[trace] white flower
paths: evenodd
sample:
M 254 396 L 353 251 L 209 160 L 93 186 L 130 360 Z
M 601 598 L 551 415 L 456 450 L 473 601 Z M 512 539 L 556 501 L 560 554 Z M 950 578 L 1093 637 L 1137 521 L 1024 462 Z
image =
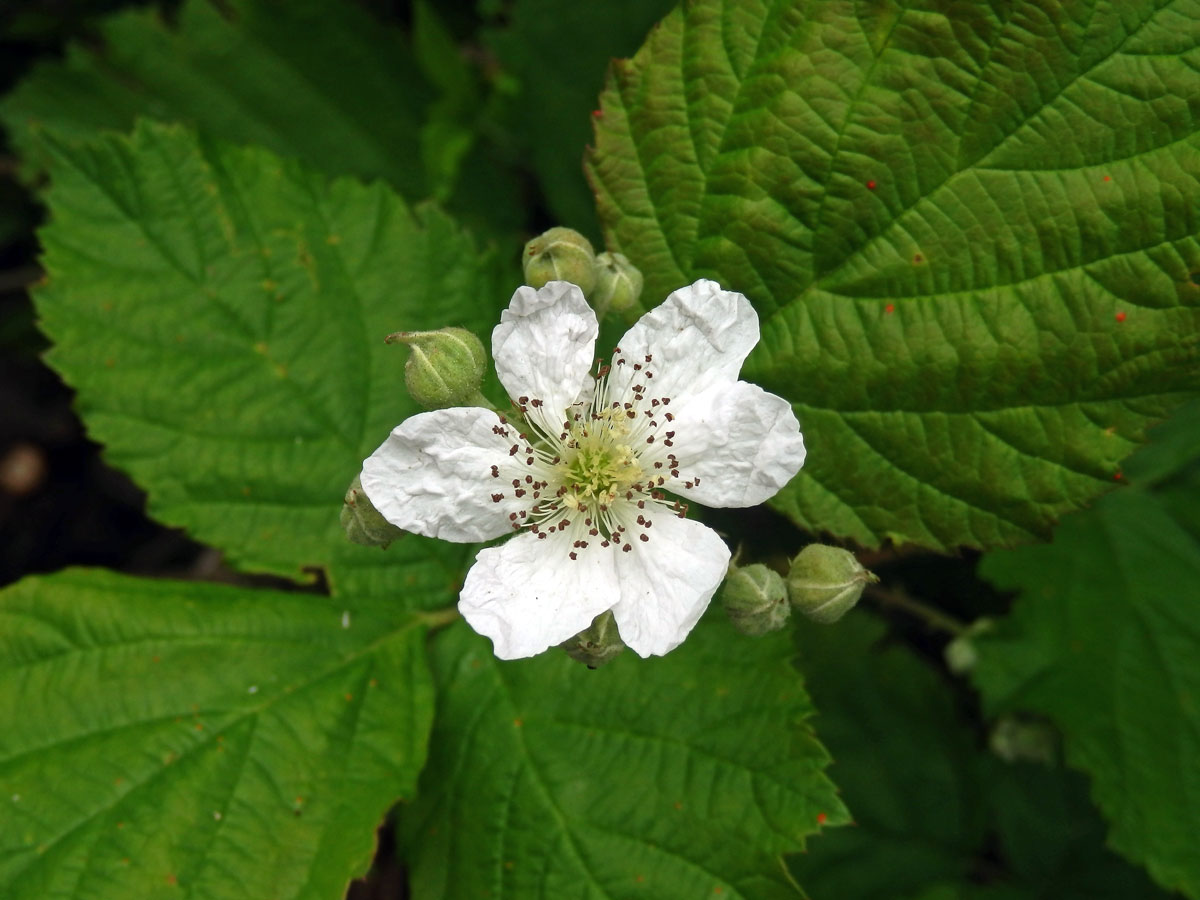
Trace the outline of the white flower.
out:
M 364 464 L 361 481 L 369 499 L 389 522 L 414 533 L 459 542 L 485 541 L 515 530 L 512 540 L 480 551 L 462 589 L 458 609 L 475 630 L 491 638 L 499 658 L 531 657 L 585 629 L 597 615 L 611 608 L 623 640 L 641 656 L 662 655 L 680 644 L 702 614 L 726 573 L 730 551 L 713 530 L 683 516 L 683 507 L 665 497 L 664 491 L 710 506 L 741 507 L 759 504 L 783 487 L 803 465 L 805 450 L 798 423 L 787 402 L 737 378 L 742 363 L 759 338 L 758 317 L 745 297 L 704 279 L 673 293 L 627 332 L 608 366 L 593 367 L 598 321 L 577 286 L 562 281 L 517 290 L 492 335 L 498 377 L 526 420 L 520 425 L 484 408 L 450 408 L 419 414 L 403 422 Z

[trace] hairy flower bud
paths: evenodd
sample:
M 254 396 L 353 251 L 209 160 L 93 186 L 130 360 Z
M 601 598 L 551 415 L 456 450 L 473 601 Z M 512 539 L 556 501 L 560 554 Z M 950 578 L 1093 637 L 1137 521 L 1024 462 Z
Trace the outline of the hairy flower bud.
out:
M 1021 761 L 1036 762 L 1052 766 L 1058 757 L 1059 734 L 1049 722 L 1010 715 L 1001 718 L 995 723 L 989 736 L 989 747 L 994 755 L 1010 763 Z
M 379 546 L 385 548 L 393 541 L 404 535 L 404 531 L 388 522 L 376 509 L 363 490 L 360 477 L 356 476 L 346 492 L 343 507 L 340 514 L 340 522 L 350 541 L 367 546 Z
M 627 648 L 620 636 L 611 610 L 597 616 L 589 627 L 560 645 L 571 658 L 594 669 L 610 661 Z
M 522 256 L 525 281 L 530 287 L 539 288 L 551 281 L 566 281 L 577 285 L 588 298 L 596 287 L 596 258 L 592 245 L 582 234 L 566 227 L 555 227 L 526 243 Z
M 397 332 L 385 338 L 388 343 L 404 343 L 410 347 L 411 352 L 405 366 L 405 380 L 410 396 L 428 410 L 467 405 L 483 405 L 479 392 L 487 363 L 487 354 L 479 338 L 465 328 L 449 327 L 435 331 L 417 332 Z
M 943 657 L 948 669 L 952 674 L 962 676 L 969 674 L 975 667 L 979 658 L 979 652 L 974 639 L 981 634 L 985 634 L 993 628 L 993 621 L 985 617 L 975 621 L 947 644 L 943 651 Z
M 604 252 L 596 256 L 596 287 L 589 300 L 601 319 L 609 312 L 624 314 L 638 306 L 644 282 L 642 274 L 623 254 Z
M 793 560 L 787 579 L 787 589 L 792 605 L 809 618 L 821 624 L 833 624 L 857 603 L 866 585 L 878 581 L 876 576 L 861 566 L 853 554 L 841 548 L 818 544 L 809 544 Z
M 782 577 L 777 572 L 763 564 L 754 564 L 744 567 L 732 567 L 726 579 L 722 594 L 722 602 L 734 626 L 745 635 L 758 636 L 784 627 L 790 615 L 787 591 Z

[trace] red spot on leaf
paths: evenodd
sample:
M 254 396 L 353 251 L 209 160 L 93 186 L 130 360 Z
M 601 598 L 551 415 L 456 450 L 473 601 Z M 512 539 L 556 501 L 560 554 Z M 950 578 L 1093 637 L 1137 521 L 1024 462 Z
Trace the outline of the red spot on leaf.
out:
M 602 117 L 603 111 L 599 109 L 595 109 L 597 110 L 593 110 L 591 114 L 593 118 L 598 119 Z
M 1123 481 L 1124 476 L 1122 471 L 1118 470 L 1113 474 L 1114 481 Z
M 895 305 L 892 303 L 888 303 L 885 307 L 885 314 L 892 314 L 895 309 Z
M 1118 311 L 1115 316 L 1115 320 L 1120 323 L 1125 321 L 1126 317 L 1126 313 L 1123 311 Z
M 875 190 L 877 187 L 877 182 L 874 180 L 869 180 L 865 183 L 868 190 Z
M 1103 176 L 1103 181 L 1105 182 L 1109 182 L 1111 181 L 1111 177 L 1110 175 L 1107 175 Z
M 817 825 L 824 825 L 827 821 L 828 818 L 826 813 L 822 812 L 817 814 Z

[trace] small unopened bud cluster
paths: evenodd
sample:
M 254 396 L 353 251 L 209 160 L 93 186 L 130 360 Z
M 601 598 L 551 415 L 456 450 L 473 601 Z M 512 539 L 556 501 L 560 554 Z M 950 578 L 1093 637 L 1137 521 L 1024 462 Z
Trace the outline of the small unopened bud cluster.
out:
M 743 567 L 732 566 L 723 587 L 722 601 L 733 624 L 743 633 L 756 636 L 783 628 L 793 608 L 817 623 L 833 624 L 858 602 L 864 588 L 879 579 L 861 566 L 850 552 L 836 547 L 814 544 L 804 548 L 792 562 L 786 578 L 764 564 L 754 564 Z
M 779 573 L 763 564 L 753 564 L 743 567 L 732 567 L 723 587 L 722 601 L 733 625 L 744 634 L 758 636 L 783 628 L 790 614 L 787 590 L 783 579 Z
M 793 606 L 808 618 L 822 624 L 833 624 L 856 605 L 867 585 L 878 581 L 878 577 L 864 568 L 850 552 L 840 548 L 819 544 L 812 544 L 805 547 L 793 560 L 787 579 L 787 589 Z
M 379 546 L 384 549 L 392 542 L 402 536 L 405 532 L 387 521 L 374 506 L 363 490 L 360 478 L 356 476 L 345 494 L 344 503 L 340 516 L 340 522 L 350 541 L 367 546 Z
M 609 662 L 627 648 L 621 637 L 611 611 L 606 611 L 595 618 L 589 627 L 560 645 L 571 658 L 594 669 Z
M 556 227 L 529 241 L 524 248 L 522 259 L 525 280 L 528 285 L 538 289 L 551 281 L 560 280 L 578 285 L 601 319 L 608 312 L 629 316 L 640 309 L 639 303 L 644 281 L 642 274 L 623 254 L 604 252 L 597 255 L 586 237 L 570 228 Z
M 412 350 L 405 366 L 405 380 L 408 391 L 415 401 L 427 409 L 435 409 L 466 405 L 483 405 L 479 391 L 487 365 L 487 355 L 482 343 L 476 335 L 464 328 L 448 327 L 436 331 L 414 332 L 398 332 L 388 336 L 385 342 L 406 344 Z

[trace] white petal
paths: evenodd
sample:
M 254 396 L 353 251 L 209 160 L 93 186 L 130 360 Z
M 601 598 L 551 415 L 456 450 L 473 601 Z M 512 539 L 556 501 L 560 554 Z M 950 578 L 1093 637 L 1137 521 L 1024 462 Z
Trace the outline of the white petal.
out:
M 526 531 L 500 546 L 481 550 L 464 583 L 457 609 L 476 631 L 492 639 L 496 656 L 505 659 L 527 658 L 564 641 L 588 627 L 596 616 L 608 609 L 619 595 L 615 561 L 616 552 L 594 546 L 578 553 L 578 560 L 569 560 L 573 540 L 568 533 L 553 533 L 542 539 Z
M 512 460 L 508 452 L 515 440 L 492 432 L 500 423 L 497 413 L 478 407 L 457 407 L 422 413 L 410 418 L 394 429 L 385 442 L 364 462 L 361 481 L 368 498 L 389 522 L 407 531 L 455 542 L 473 542 L 491 539 L 511 530 L 508 514 L 525 506 L 511 494 Z M 498 479 L 490 474 L 494 464 L 502 474 Z M 501 502 L 493 502 L 492 494 L 503 493 Z
M 560 414 L 579 397 L 590 378 L 598 327 L 595 314 L 576 285 L 554 280 L 538 290 L 525 286 L 518 288 L 492 335 L 493 354 L 499 379 L 513 401 L 525 397 L 543 400 L 543 409 L 557 428 Z
M 705 389 L 712 384 L 736 382 L 743 361 L 759 340 L 758 316 L 747 299 L 739 293 L 724 290 L 715 281 L 701 280 L 675 291 L 660 305 L 643 316 L 623 337 L 619 346 L 626 365 L 614 366 L 610 381 L 623 394 L 631 383 L 642 380 L 632 367 L 637 363 L 652 373 L 652 379 L 646 382 L 647 396 L 676 399 Z M 644 362 L 647 355 L 652 357 L 651 363 Z
M 729 386 L 717 385 L 701 394 L 687 398 L 684 404 L 672 407 L 675 417 L 674 451 L 679 464 L 680 476 L 667 485 L 669 489 L 699 503 L 714 507 L 745 507 L 759 504 L 774 495 L 796 475 L 805 460 L 806 452 L 798 421 L 787 401 L 744 381 Z
M 698 621 L 725 576 L 730 556 L 729 550 L 715 532 L 698 522 L 666 514 L 652 517 L 653 527 L 646 531 L 650 539 L 646 544 L 635 539 L 633 552 L 617 554 L 616 564 L 621 588 L 620 600 L 611 608 L 624 642 L 642 657 L 665 654 L 680 644 Z

